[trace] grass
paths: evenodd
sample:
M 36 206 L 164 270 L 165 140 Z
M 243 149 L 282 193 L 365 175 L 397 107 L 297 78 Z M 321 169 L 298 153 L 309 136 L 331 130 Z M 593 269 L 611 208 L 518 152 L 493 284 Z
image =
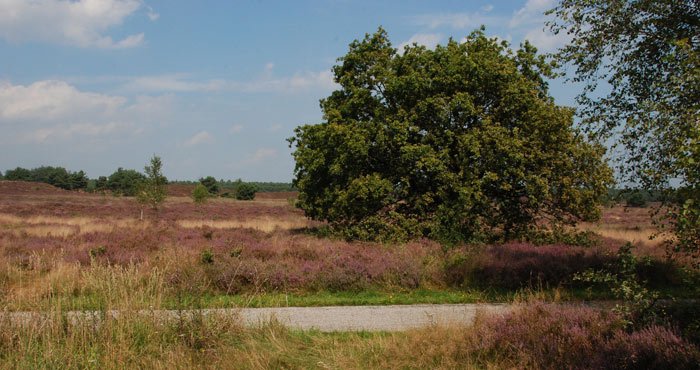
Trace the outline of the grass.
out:
M 0 319 L 0 362 L 3 368 L 230 368 L 256 369 L 277 368 L 581 368 L 600 360 L 602 354 L 617 362 L 608 367 L 651 368 L 694 368 L 682 359 L 697 359 L 697 350 L 671 331 L 657 326 L 629 332 L 619 330 L 617 319 L 588 310 L 570 311 L 531 301 L 553 302 L 612 299 L 604 288 L 589 289 L 571 284 L 567 275 L 586 261 L 597 267 L 625 240 L 639 241 L 638 253 L 651 257 L 656 267 L 645 272 L 663 293 L 690 298 L 699 296 L 697 276 L 676 273 L 676 266 L 665 264 L 658 244 L 644 242 L 651 228 L 647 210 L 606 209 L 601 223 L 581 226 L 603 235 L 604 243 L 600 250 L 559 245 L 536 247 L 523 242 L 492 246 L 462 246 L 448 251 L 426 239 L 396 246 L 323 239 L 296 230 L 311 224 L 285 200 L 239 202 L 221 198 L 197 207 L 189 198 L 170 198 L 159 212 L 147 210 L 145 223 L 137 220 L 140 208 L 132 199 L 60 192 L 52 195 L 46 188 L 41 195 L 26 193 L 0 197 L 0 305 L 5 311 L 30 310 L 46 311 L 53 320 L 19 324 Z M 126 314 L 96 326 L 71 324 L 64 318 L 70 310 L 122 310 L 238 307 L 368 305 L 477 302 L 511 302 L 523 308 L 518 315 L 505 318 L 480 318 L 474 327 L 435 327 L 399 333 L 326 333 L 288 330 L 275 321 L 247 328 L 234 319 L 213 322 L 201 316 L 166 324 L 151 317 Z M 661 365 L 623 362 L 627 359 L 646 359 L 651 352 Z M 537 269 L 545 263 L 561 273 L 548 276 Z M 476 276 L 494 283 L 487 287 L 474 280 Z M 550 347 L 560 349 L 560 353 L 547 352 Z M 688 318 L 698 317 L 691 309 Z M 201 258 L 205 250 L 211 258 Z
M 273 320 L 251 328 L 242 326 L 235 317 L 212 320 L 202 315 L 167 323 L 154 317 L 127 314 L 101 321 L 99 325 L 66 321 L 60 306 L 55 307 L 47 320 L 33 320 L 20 323 L 0 319 L 0 358 L 4 368 L 118 369 L 126 368 L 307 369 L 376 369 L 539 368 L 547 369 L 562 368 L 659 368 L 694 369 L 700 359 L 698 348 L 678 337 L 675 332 L 656 326 L 630 331 L 624 331 L 615 315 L 584 307 L 563 307 L 529 302 L 509 314 L 493 317 L 479 316 L 473 326 L 433 327 L 402 332 L 329 332 L 289 330 Z
M 185 228 L 198 228 L 207 227 L 215 229 L 249 228 L 266 232 L 272 232 L 276 230 L 289 230 L 306 228 L 312 224 L 308 220 L 296 218 L 283 219 L 267 217 L 265 218 L 238 220 L 183 220 L 177 221 L 178 225 Z

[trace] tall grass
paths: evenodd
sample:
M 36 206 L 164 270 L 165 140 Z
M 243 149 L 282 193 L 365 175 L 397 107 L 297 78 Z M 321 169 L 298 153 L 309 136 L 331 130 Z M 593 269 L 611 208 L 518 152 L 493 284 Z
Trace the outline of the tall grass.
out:
M 121 369 L 125 368 L 312 369 L 340 368 L 345 369 L 373 368 L 438 369 L 481 368 L 586 369 L 697 369 L 700 359 L 699 349 L 678 336 L 673 330 L 660 326 L 651 326 L 632 332 L 625 331 L 616 315 L 586 307 L 567 307 L 530 302 L 507 314 L 496 316 L 479 316 L 473 327 L 432 327 L 397 333 L 323 333 L 312 331 L 305 332 L 290 330 L 273 321 L 251 328 L 242 326 L 235 316 L 230 317 L 199 315 L 181 316 L 179 320 L 168 320 L 136 311 L 125 310 L 118 316 L 102 315 L 99 320 L 73 320 L 59 305 L 40 319 L 18 321 L 0 317 L 0 359 L 3 368 Z

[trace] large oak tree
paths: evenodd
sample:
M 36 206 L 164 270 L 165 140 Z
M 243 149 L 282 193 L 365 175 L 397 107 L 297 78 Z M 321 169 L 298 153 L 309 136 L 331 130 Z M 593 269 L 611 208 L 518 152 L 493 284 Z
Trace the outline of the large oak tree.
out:
M 483 30 L 474 32 L 461 43 L 453 40 L 432 50 L 414 44 L 401 51 L 393 48 L 384 29 L 350 44 L 348 52 L 332 70 L 340 88 L 321 102 L 325 122 L 298 127 L 290 141 L 296 163 L 294 184 L 299 190 L 298 206 L 311 218 L 329 222 L 332 228 L 353 239 L 391 240 L 425 236 L 449 242 L 470 241 L 498 233 L 510 237 L 535 227 L 598 217 L 597 203 L 611 181 L 611 171 L 602 160 L 603 148 L 589 143 L 573 127 L 573 110 L 555 104 L 548 92 L 546 80 L 552 73 L 551 68 L 529 43 L 514 52 L 506 43 L 484 36 Z

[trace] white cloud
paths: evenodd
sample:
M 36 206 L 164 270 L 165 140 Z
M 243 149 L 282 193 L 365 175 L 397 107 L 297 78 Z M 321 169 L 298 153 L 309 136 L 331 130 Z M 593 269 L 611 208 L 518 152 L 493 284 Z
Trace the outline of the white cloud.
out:
M 230 127 L 229 131 L 231 134 L 235 134 L 241 132 L 243 129 L 243 125 L 237 124 L 235 124 Z
M 121 122 L 110 122 L 105 124 L 85 123 L 79 123 L 67 125 L 60 124 L 56 126 L 38 128 L 22 135 L 22 140 L 37 143 L 45 143 L 54 140 L 66 140 L 75 137 L 94 137 L 110 135 L 117 133 L 133 133 L 135 125 Z
M 555 5 L 555 0 L 528 0 L 525 5 L 514 13 L 509 22 L 509 27 L 514 28 L 525 24 L 542 23 L 545 17 L 544 12 L 554 7 Z
M 222 91 L 248 93 L 295 93 L 301 91 L 318 89 L 323 90 L 331 90 L 337 88 L 331 71 L 309 72 L 300 72 L 288 77 L 273 78 L 268 64 L 262 77 L 251 81 L 241 81 L 217 79 L 197 80 L 186 74 L 174 74 L 136 77 L 130 79 L 120 87 L 123 91 L 140 93 L 151 92 L 205 92 Z
M 498 23 L 503 21 L 503 18 L 496 16 L 489 15 L 479 12 L 475 12 L 473 13 L 453 13 L 427 14 L 413 17 L 413 23 L 433 29 L 441 27 L 450 27 L 456 29 L 477 28 L 483 25 Z M 488 12 L 489 10 L 484 11 Z
M 143 0 L 84 0 L 72 1 L 50 0 L 0 0 L 0 38 L 13 42 L 22 42 L 35 41 L 62 44 L 87 48 L 92 47 L 110 49 L 131 48 L 144 44 L 144 34 L 140 33 L 131 35 L 116 41 L 104 33 L 108 30 L 122 24 L 126 18 L 133 14 L 143 6 Z M 149 8 L 148 17 L 153 20 L 157 19 L 158 15 Z
M 264 162 L 277 157 L 278 155 L 278 150 L 271 148 L 257 148 L 254 153 L 246 155 L 243 159 L 230 163 L 227 167 L 237 170 L 248 168 L 259 165 Z
M 491 12 L 494 8 L 495 7 L 491 4 L 489 4 L 482 6 L 480 9 L 485 12 Z
M 565 33 L 554 34 L 547 30 L 541 27 L 537 27 L 532 29 L 525 34 L 524 39 L 528 40 L 537 48 L 539 52 L 553 52 L 567 44 L 571 39 L 571 37 Z
M 119 134 L 135 135 L 141 133 L 144 128 L 163 121 L 169 114 L 172 100 L 170 96 L 138 97 L 131 99 L 125 97 L 82 91 L 64 81 L 48 80 L 35 82 L 29 85 L 16 85 L 6 82 L 0 83 L 0 128 L 9 136 L 4 139 L 46 143 L 50 141 L 74 139 L 80 137 L 106 137 Z
M 268 127 L 267 131 L 270 132 L 279 132 L 284 127 L 280 124 L 275 124 Z
M 405 46 L 413 45 L 415 43 L 426 47 L 432 50 L 441 41 L 442 35 L 434 33 L 419 33 L 412 36 L 406 41 L 400 44 L 397 48 L 401 53 Z
M 188 139 L 184 142 L 184 145 L 188 147 L 196 146 L 201 144 L 208 143 L 213 141 L 213 136 L 206 131 L 200 131 Z
M 145 92 L 156 92 L 160 91 L 177 92 L 200 92 L 215 91 L 224 89 L 226 83 L 222 80 L 194 81 L 190 80 L 186 74 L 169 74 L 167 75 L 145 76 L 133 78 L 122 87 L 128 91 Z
M 0 83 L 0 117 L 7 122 L 18 119 L 24 119 L 44 121 L 50 121 L 60 119 L 68 119 L 95 114 L 109 114 L 125 104 L 126 98 L 80 91 L 63 81 L 48 80 L 46 81 L 39 81 L 27 86 L 4 83 Z
M 260 148 L 256 150 L 252 156 L 247 156 L 246 161 L 250 164 L 259 163 L 277 156 L 277 150 L 270 148 Z
M 160 14 L 159 14 L 153 10 L 154 9 L 149 6 L 148 5 L 148 10 L 147 14 L 148 18 L 152 21 L 155 21 L 159 19 L 160 18 Z

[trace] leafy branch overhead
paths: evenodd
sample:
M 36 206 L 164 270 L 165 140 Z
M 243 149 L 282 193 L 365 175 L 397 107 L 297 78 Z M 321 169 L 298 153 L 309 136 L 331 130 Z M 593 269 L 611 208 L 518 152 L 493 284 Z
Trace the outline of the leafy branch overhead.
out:
M 376 33 L 351 43 L 348 52 L 333 69 L 335 80 L 341 87 L 321 102 L 325 122 L 298 127 L 290 141 L 296 163 L 294 184 L 300 191 L 298 204 L 310 218 L 327 221 L 348 238 L 388 240 L 425 236 L 450 242 L 475 240 L 499 231 L 509 238 L 536 226 L 545 219 L 549 223 L 572 223 L 580 219 L 596 219 L 599 211 L 596 204 L 611 182 L 611 172 L 602 159 L 604 148 L 590 143 L 573 128 L 573 110 L 555 104 L 548 93 L 546 79 L 552 76 L 552 66 L 527 42 L 514 52 L 507 44 L 485 36 L 483 30 L 475 31 L 461 44 L 453 40 L 432 50 L 417 45 L 409 46 L 400 52 L 392 47 L 385 31 L 380 28 Z
M 700 3 L 694 0 L 611 0 L 605 1 L 563 0 L 550 13 L 557 17 L 548 25 L 556 33 L 567 33 L 573 40 L 558 53 L 558 59 L 566 66 L 571 66 L 569 79 L 584 84 L 585 88 L 578 98 L 583 127 L 595 138 L 615 142 L 621 150 L 618 162 L 623 180 L 638 184 L 647 189 L 676 190 L 673 198 L 679 201 L 668 208 L 668 219 L 674 228 L 677 250 L 683 250 L 699 258 L 700 248 Z

